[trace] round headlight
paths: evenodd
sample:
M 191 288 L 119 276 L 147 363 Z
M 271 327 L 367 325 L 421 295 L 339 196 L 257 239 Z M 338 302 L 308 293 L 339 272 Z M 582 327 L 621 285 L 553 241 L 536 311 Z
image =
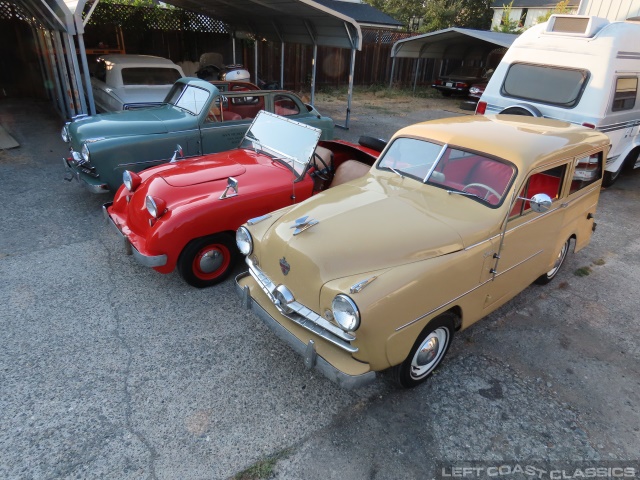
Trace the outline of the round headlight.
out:
M 332 303 L 332 309 L 333 317 L 341 328 L 346 331 L 356 331 L 360 324 L 360 314 L 358 308 L 351 298 L 343 294 L 338 294 L 334 299 Z
M 155 218 L 158 218 L 164 214 L 166 210 L 166 204 L 163 200 L 147 195 L 145 201 L 145 205 L 150 215 Z
M 251 235 L 247 228 L 242 226 L 236 231 L 236 243 L 238 248 L 243 255 L 251 255 L 253 248 L 253 243 Z
M 89 162 L 90 157 L 90 153 L 88 147 L 86 143 L 85 142 L 82 146 L 81 152 L 82 158 L 83 158 L 85 162 Z
M 135 191 L 135 189 L 141 184 L 141 178 L 135 173 L 127 170 L 123 172 L 123 182 L 126 188 L 131 192 Z
M 61 134 L 61 136 L 63 140 L 65 143 L 69 143 L 70 139 L 69 135 L 68 130 L 67 124 L 65 124 L 62 129 Z

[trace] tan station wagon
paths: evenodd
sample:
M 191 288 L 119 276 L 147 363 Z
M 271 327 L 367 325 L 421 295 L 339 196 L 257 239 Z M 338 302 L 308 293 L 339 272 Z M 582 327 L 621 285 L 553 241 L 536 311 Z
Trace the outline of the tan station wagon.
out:
M 571 246 L 576 252 L 590 243 L 609 141 L 604 134 L 587 128 L 553 120 L 511 115 L 443 119 L 412 125 L 396 133 L 371 169 L 302 203 L 249 221 L 237 231 L 236 241 L 250 269 L 236 279 L 245 306 L 253 310 L 282 339 L 302 355 L 308 368 L 314 367 L 342 386 L 354 387 L 375 379 L 376 372 L 393 367 L 394 378 L 405 388 L 422 383 L 442 361 L 456 331 L 464 329 L 504 304 L 532 283 L 546 284 L 556 276 Z M 344 161 L 334 174 L 344 179 L 359 169 Z

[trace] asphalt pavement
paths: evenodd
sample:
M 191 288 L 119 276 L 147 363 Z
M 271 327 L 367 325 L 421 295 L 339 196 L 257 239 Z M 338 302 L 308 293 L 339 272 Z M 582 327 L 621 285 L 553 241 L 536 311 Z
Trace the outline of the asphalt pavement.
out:
M 494 467 L 514 469 L 516 465 L 539 468 L 539 478 L 553 478 L 552 471 L 586 467 L 633 468 L 640 477 L 640 239 L 640 171 L 629 173 L 601 194 L 596 231 L 588 248 L 570 255 L 555 281 L 544 287 L 532 285 L 505 306 L 458 335 L 440 370 L 425 384 L 409 391 L 396 388 L 384 374 L 370 387 L 347 392 L 302 365 L 302 360 L 239 304 L 231 279 L 216 287 L 200 290 L 187 286 L 176 272 L 165 276 L 135 263 L 105 223 L 99 207 L 112 196 L 90 194 L 76 183 L 63 181 L 62 157 L 67 149 L 58 134 L 63 123 L 46 101 L 0 99 L 0 123 L 20 144 L 19 148 L 0 151 L 0 415 L 0 479 L 98 478 L 117 479 L 228 479 L 249 468 L 265 470 L 277 479 L 410 479 L 462 477 L 462 467 L 472 468 L 464 478 L 487 478 Z M 350 131 L 336 130 L 337 137 L 355 141 L 362 133 L 387 138 L 399 127 L 421 120 L 454 114 L 455 109 L 382 114 L 374 109 L 354 107 Z

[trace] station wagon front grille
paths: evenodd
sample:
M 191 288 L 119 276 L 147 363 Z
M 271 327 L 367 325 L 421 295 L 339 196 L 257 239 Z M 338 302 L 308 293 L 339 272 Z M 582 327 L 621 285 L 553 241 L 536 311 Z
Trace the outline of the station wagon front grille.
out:
M 295 300 L 286 306 L 293 311 L 288 313 L 278 308 L 279 312 L 284 316 L 309 331 L 338 347 L 348 352 L 353 353 L 357 352 L 358 348 L 349 343 L 355 340 L 355 336 L 344 331 L 326 320 L 315 312 Z M 249 266 L 249 271 L 251 275 L 267 296 L 272 303 L 278 307 L 275 292 L 277 287 L 262 270 L 258 267 L 248 258 L 246 261 Z

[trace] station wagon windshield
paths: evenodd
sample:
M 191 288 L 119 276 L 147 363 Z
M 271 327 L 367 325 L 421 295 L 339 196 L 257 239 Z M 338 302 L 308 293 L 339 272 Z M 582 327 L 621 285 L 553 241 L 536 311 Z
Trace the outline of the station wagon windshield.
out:
M 377 165 L 377 169 L 388 170 L 402 177 L 409 177 L 423 183 L 445 189 L 448 193 L 466 196 L 492 207 L 501 205 L 516 171 L 514 165 L 476 153 L 418 139 L 401 137 L 394 140 Z
M 249 148 L 268 155 L 288 167 L 299 177 L 304 174 L 322 132 L 316 128 L 263 111 L 260 111 L 247 132 L 241 144 L 241 148 Z
M 194 86 L 180 83 L 176 83 L 171 90 L 165 99 L 165 102 L 187 111 L 194 115 L 198 115 L 206 105 L 210 94 L 207 90 Z

